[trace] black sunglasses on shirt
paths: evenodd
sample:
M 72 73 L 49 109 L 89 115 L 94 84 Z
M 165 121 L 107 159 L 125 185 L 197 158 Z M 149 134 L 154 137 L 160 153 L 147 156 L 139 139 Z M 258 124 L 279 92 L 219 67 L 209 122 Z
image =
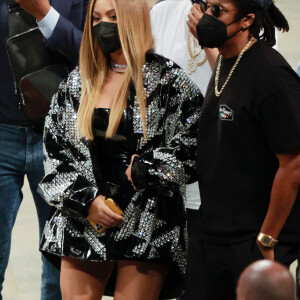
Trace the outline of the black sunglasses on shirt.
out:
M 195 3 L 200 5 L 200 8 L 202 13 L 206 13 L 206 12 L 210 7 L 211 9 L 212 15 L 216 18 L 218 18 L 220 16 L 222 9 L 219 5 L 215 4 L 213 4 L 211 5 L 206 3 L 205 1 L 201 0 L 192 0 L 192 3 L 195 4 Z

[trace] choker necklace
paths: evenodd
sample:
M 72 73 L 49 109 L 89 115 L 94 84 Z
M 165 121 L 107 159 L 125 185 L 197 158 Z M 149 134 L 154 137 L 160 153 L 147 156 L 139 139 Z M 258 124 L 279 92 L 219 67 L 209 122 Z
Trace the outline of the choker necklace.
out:
M 242 57 L 245 52 L 247 51 L 254 39 L 254 37 L 253 36 L 242 50 L 239 55 L 235 63 L 231 69 L 227 78 L 220 91 L 218 89 L 219 79 L 220 75 L 220 71 L 222 60 L 222 55 L 220 55 L 216 72 L 215 81 L 215 93 L 216 97 L 220 97 L 221 94 L 228 83 L 234 71 Z
M 207 60 L 207 58 L 205 55 L 203 60 L 199 62 L 198 61 L 197 59 L 199 55 L 203 52 L 203 48 L 198 51 L 196 51 L 197 40 L 192 35 L 189 29 L 188 28 L 187 33 L 188 51 L 190 57 L 188 61 L 188 71 L 189 75 L 190 75 L 196 71 L 198 67 L 199 67 L 205 64 Z M 193 50 L 192 47 L 192 43 L 193 45 Z
M 118 73 L 125 73 L 126 71 L 127 65 L 124 65 L 118 64 L 112 61 L 110 61 L 110 65 L 113 71 L 117 72 Z

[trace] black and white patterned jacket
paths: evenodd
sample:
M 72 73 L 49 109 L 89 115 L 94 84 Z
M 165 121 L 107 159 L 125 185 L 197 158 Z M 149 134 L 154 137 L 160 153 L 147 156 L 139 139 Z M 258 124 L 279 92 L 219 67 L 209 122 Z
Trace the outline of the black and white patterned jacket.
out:
M 58 93 L 54 96 L 49 114 L 46 118 L 44 135 L 45 175 L 40 185 L 40 192 L 46 201 L 57 208 L 53 216 L 46 224 L 41 243 L 41 250 L 59 256 L 67 256 L 94 261 L 106 261 L 111 259 L 107 247 L 107 243 L 118 247 L 127 242 L 126 251 L 129 259 L 160 262 L 173 265 L 183 274 L 186 261 L 186 228 L 184 203 L 186 183 L 195 181 L 195 158 L 197 139 L 197 124 L 203 100 L 200 90 L 194 82 L 173 62 L 152 52 L 148 52 L 143 71 L 144 84 L 147 97 L 147 143 L 144 142 L 138 104 L 136 100 L 134 88 L 130 89 L 127 105 L 127 113 L 132 116 L 133 128 L 136 139 L 136 152 L 139 156 L 139 162 L 147 167 L 147 186 L 135 193 L 124 213 L 125 223 L 102 234 L 98 234 L 85 218 L 90 204 L 96 196 L 102 193 L 101 173 L 95 163 L 91 142 L 79 136 L 76 125 L 81 89 L 80 73 L 78 67 L 71 73 L 66 81 L 60 85 Z

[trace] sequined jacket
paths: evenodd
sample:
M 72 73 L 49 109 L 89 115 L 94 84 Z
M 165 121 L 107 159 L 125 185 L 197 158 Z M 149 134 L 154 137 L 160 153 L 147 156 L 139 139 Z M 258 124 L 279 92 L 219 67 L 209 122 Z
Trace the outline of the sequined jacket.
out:
M 125 222 L 121 225 L 99 235 L 86 220 L 89 205 L 98 195 L 103 193 L 101 175 L 94 158 L 92 143 L 79 136 L 76 127 L 81 88 L 79 68 L 77 68 L 70 74 L 67 80 L 60 85 L 58 94 L 54 96 L 49 114 L 46 118 L 44 135 L 45 175 L 40 185 L 40 192 L 47 201 L 58 209 L 46 224 L 41 243 L 41 250 L 59 256 L 67 255 L 72 257 L 97 261 L 112 260 L 106 246 L 109 240 L 110 245 L 130 241 L 130 246 L 122 250 L 129 259 L 156 261 L 175 264 L 183 274 L 185 266 L 186 244 L 185 215 L 184 210 L 185 184 L 196 180 L 195 163 L 197 121 L 199 117 L 203 98 L 197 85 L 173 62 L 150 51 L 146 56 L 146 62 L 143 69 L 143 76 L 147 99 L 147 143 L 143 139 L 141 119 L 133 85 L 130 89 L 127 104 L 127 113 L 132 116 L 133 129 L 136 140 L 136 153 L 140 156 L 132 173 L 141 189 L 134 194 L 124 214 Z M 140 180 L 139 173 L 143 173 L 147 180 Z

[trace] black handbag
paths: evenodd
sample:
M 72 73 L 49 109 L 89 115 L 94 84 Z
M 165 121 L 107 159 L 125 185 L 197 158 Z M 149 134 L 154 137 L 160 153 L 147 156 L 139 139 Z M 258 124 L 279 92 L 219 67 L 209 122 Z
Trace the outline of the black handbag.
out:
M 26 12 L 13 0 L 8 0 L 9 18 L 8 16 L 9 36 L 6 46 L 11 67 L 14 75 L 16 92 L 20 94 L 22 101 L 19 106 L 24 109 L 30 119 L 35 120 L 41 120 L 48 112 L 52 96 L 55 94 L 61 81 L 67 77 L 68 73 L 68 69 L 64 58 L 59 54 L 46 47 L 43 40 L 43 36 L 38 27 L 35 18 L 30 15 Z

